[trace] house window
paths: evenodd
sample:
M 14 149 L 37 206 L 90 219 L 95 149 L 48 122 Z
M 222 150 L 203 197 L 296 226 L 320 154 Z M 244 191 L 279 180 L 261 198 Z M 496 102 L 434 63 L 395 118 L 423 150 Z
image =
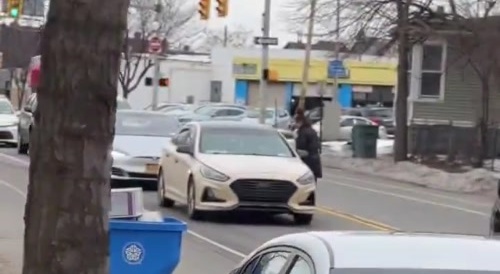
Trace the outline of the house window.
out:
M 444 84 L 446 60 L 446 44 L 442 42 L 425 42 L 427 43 L 414 45 L 412 50 L 409 77 L 410 93 L 413 98 L 419 100 L 444 100 Z

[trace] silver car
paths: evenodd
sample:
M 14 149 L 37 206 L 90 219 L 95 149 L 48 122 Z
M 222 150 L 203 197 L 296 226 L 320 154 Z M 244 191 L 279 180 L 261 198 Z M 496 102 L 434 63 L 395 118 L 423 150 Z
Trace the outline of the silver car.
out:
M 264 113 L 265 115 L 265 124 L 273 126 L 280 129 L 289 129 L 292 119 L 290 115 L 287 111 L 283 109 L 267 108 Z M 255 108 L 247 110 L 246 115 L 242 120 L 246 122 L 251 122 L 258 123 L 260 115 L 260 109 Z
M 178 130 L 180 126 L 176 117 L 159 112 L 124 110 L 120 110 L 116 115 L 115 134 L 112 153 L 113 163 L 111 174 L 112 187 L 126 187 L 138 185 L 155 189 L 157 182 L 158 169 L 159 167 L 158 162 L 161 155 L 162 148 Z
M 500 241 L 482 236 L 458 235 L 423 233 L 382 232 L 372 231 L 324 231 L 322 232 L 309 232 L 285 235 L 271 240 L 258 248 L 244 259 L 230 274 L 257 273 L 323 274 L 495 274 L 500 273 Z
M 231 106 L 211 105 L 207 105 L 198 108 L 192 113 L 187 114 L 179 116 L 179 121 L 183 124 L 193 121 L 221 120 L 239 120 L 243 118 L 245 114 L 245 109 L 240 107 Z

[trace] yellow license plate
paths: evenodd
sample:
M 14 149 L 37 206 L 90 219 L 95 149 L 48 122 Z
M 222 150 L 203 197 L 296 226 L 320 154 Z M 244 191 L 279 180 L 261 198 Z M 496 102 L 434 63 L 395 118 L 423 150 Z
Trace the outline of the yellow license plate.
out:
M 146 172 L 146 173 L 151 174 L 157 174 L 159 170 L 159 165 L 157 164 L 146 164 L 145 168 Z

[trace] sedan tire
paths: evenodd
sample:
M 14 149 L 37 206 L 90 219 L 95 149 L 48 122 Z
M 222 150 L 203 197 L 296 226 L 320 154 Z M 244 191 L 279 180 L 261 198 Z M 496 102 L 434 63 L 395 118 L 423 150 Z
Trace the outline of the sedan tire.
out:
M 157 188 L 157 193 L 158 203 L 160 207 L 169 208 L 173 207 L 175 205 L 175 201 L 165 197 L 165 181 L 162 175 L 159 174 Z M 160 171 L 160 174 L 163 172 L 161 171 Z
M 194 183 L 192 178 L 190 178 L 188 184 L 187 202 L 188 206 L 187 205 L 188 214 L 189 218 L 193 220 L 200 220 L 204 217 L 203 216 L 202 212 L 196 209 L 196 191 Z
M 310 225 L 313 219 L 314 214 L 294 214 L 294 220 L 297 225 Z

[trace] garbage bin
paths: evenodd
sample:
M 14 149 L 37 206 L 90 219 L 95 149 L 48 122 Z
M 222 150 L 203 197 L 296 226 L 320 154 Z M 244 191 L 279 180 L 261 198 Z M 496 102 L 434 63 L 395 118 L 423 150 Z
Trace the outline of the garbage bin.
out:
M 110 274 L 172 274 L 180 261 L 182 237 L 187 228 L 185 223 L 173 218 L 167 218 L 160 222 L 147 222 L 128 220 L 110 220 Z
M 352 140 L 353 158 L 376 158 L 377 152 L 378 126 L 370 125 L 355 125 L 352 130 Z

